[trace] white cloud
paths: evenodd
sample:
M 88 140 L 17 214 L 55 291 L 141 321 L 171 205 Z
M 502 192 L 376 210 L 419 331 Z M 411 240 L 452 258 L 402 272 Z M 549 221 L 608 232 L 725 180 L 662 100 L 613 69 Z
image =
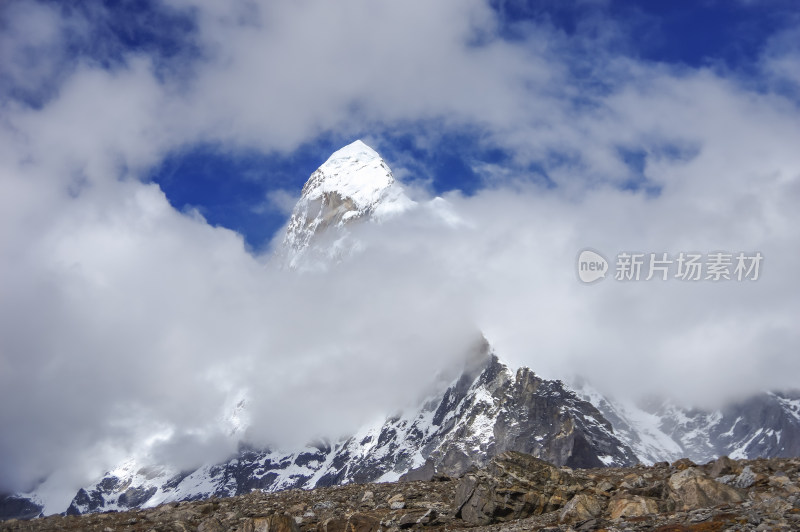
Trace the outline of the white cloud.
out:
M 288 218 L 292 211 L 296 203 L 299 198 L 293 193 L 283 189 L 276 189 L 268 192 L 266 197 L 263 203 L 256 207 L 256 212 L 264 212 L 275 211 L 285 215 Z

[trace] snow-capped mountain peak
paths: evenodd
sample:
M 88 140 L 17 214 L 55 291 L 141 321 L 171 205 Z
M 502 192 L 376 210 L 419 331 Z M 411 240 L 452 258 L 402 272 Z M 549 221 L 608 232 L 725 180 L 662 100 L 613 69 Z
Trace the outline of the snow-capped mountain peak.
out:
M 321 199 L 325 194 L 337 193 L 344 198 L 350 198 L 357 209 L 367 209 L 379 201 L 384 191 L 395 183 L 392 173 L 379 154 L 360 140 L 356 141 L 333 153 L 324 164 L 320 166 L 303 187 L 302 198 L 308 200 Z
M 283 251 L 287 265 L 294 268 L 299 266 L 303 257 L 315 249 L 325 260 L 344 254 L 350 247 L 343 240 L 347 239 L 346 225 L 358 220 L 367 219 L 378 220 L 405 211 L 416 204 L 405 193 L 402 186 L 396 182 L 389 167 L 379 154 L 359 139 L 332 154 L 310 177 L 302 189 L 301 197 L 292 212 L 283 242 Z M 314 243 L 324 232 L 329 240 L 318 246 Z

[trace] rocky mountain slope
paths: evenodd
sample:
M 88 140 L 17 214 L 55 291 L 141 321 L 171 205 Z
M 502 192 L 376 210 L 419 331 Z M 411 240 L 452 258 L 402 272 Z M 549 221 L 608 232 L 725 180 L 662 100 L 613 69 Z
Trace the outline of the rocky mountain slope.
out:
M 367 428 L 337 443 L 322 443 L 295 451 L 243 449 L 239 455 L 224 463 L 206 466 L 190 472 L 179 472 L 166 468 L 148 468 L 137 470 L 132 466 L 111 472 L 93 486 L 79 491 L 68 510 L 68 514 L 127 509 L 167 502 L 244 494 L 256 489 L 269 491 L 382 481 L 395 481 L 402 477 L 427 480 L 438 474 L 457 476 L 474 467 L 485 465 L 493 456 L 509 450 L 526 452 L 555 464 L 578 467 L 624 466 L 637 462 L 634 453 L 614 436 L 611 426 L 591 404 L 580 399 L 560 382 L 543 380 L 525 367 L 513 373 L 482 343 L 473 355 L 471 366 L 439 395 L 426 401 L 419 410 L 390 417 L 381 425 Z
M 735 461 L 724 458 L 700 467 L 686 459 L 647 467 L 576 469 L 555 466 L 522 453 L 508 452 L 496 456 L 483 468 L 469 472 L 459 479 L 439 475 L 434 480 L 376 484 L 353 484 L 308 490 L 290 490 L 268 493 L 258 491 L 236 497 L 167 504 L 150 509 L 72 516 L 55 516 L 27 521 L 12 520 L 0 523 L 0 532 L 41 532 L 61 530 L 111 531 L 288 532 L 322 531 L 471 530 L 475 532 L 510 532 L 534 530 L 655 530 L 661 532 L 695 531 L 796 530 L 800 527 L 800 459 Z

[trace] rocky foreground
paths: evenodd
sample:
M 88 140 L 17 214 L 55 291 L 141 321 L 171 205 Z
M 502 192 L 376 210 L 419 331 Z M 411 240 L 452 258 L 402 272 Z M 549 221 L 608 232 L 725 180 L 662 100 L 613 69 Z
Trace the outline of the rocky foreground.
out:
M 76 530 L 99 531 L 262 532 L 317 531 L 440 530 L 507 531 L 542 530 L 655 530 L 663 532 L 743 530 L 800 530 L 800 459 L 731 460 L 725 457 L 700 467 L 685 458 L 670 465 L 665 462 L 649 467 L 575 469 L 554 466 L 523 453 L 507 452 L 495 457 L 487 467 L 456 479 L 442 476 L 426 481 L 335 486 L 307 491 L 295 490 L 272 493 L 255 492 L 237 497 L 168 504 L 145 510 L 77 516 L 54 516 L 26 521 L 11 520 L 0 523 L 0 531 L 35 531 Z

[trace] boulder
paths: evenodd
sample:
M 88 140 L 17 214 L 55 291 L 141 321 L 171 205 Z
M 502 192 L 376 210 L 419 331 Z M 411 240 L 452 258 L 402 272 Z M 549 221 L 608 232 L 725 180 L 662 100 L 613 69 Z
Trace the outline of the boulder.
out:
M 726 504 L 742 502 L 744 498 L 739 490 L 716 481 L 710 478 L 697 468 L 687 468 L 671 476 L 668 482 L 670 499 L 675 502 L 677 509 L 690 510 Z
M 469 474 L 461 479 L 456 489 L 456 517 L 460 517 L 466 522 L 473 525 L 487 525 L 493 522 L 495 514 L 497 496 L 490 479 L 480 479 L 477 475 Z
M 650 515 L 658 513 L 659 510 L 657 501 L 652 498 L 635 495 L 624 495 L 610 500 L 607 510 L 609 517 L 613 519 L 617 519 L 623 517 L 637 517 Z
M 424 525 L 429 525 L 435 522 L 438 516 L 437 512 L 433 509 L 421 509 L 419 510 L 415 510 L 405 514 L 399 519 L 398 524 L 401 529 L 423 526 Z
M 572 523 L 585 521 L 600 516 L 605 508 L 606 502 L 602 497 L 582 493 L 573 497 L 563 508 L 559 516 L 559 523 Z
M 733 480 L 732 484 L 738 488 L 746 489 L 751 487 L 756 483 L 757 477 L 755 473 L 749 465 L 745 466 L 741 473 Z
M 366 490 L 360 500 L 360 506 L 370 508 L 375 506 L 374 492 L 370 490 Z
M 543 461 L 522 453 L 512 452 L 505 452 L 493 459 L 486 469 L 462 477 L 456 489 L 456 516 L 473 525 L 486 525 L 494 522 L 518 519 L 559 509 L 567 503 L 570 495 L 564 488 L 572 483 L 570 474 Z
M 787 501 L 779 497 L 766 497 L 756 502 L 756 507 L 765 513 L 779 516 L 784 514 L 793 508 L 793 505 Z

